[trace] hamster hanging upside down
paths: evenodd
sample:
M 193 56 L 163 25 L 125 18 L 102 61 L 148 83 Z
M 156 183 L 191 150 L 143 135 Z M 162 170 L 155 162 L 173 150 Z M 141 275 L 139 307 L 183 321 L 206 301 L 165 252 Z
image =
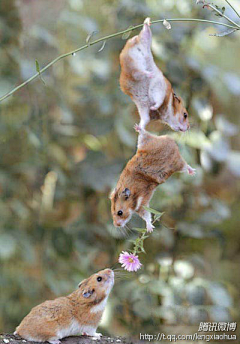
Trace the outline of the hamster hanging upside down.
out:
M 30 341 L 42 342 L 47 341 L 53 344 L 59 344 L 61 339 L 68 336 L 81 335 L 86 335 L 93 336 L 95 340 L 100 338 L 101 334 L 95 332 L 101 319 L 108 297 L 114 283 L 114 272 L 110 269 L 105 269 L 91 276 L 80 283 L 78 289 L 66 297 L 61 297 L 47 301 L 33 308 L 27 316 L 22 321 L 14 333 L 19 335 L 23 338 Z
M 151 50 L 152 35 L 150 27 L 150 18 L 146 18 L 142 29 L 139 35 L 128 40 L 120 55 L 121 74 L 120 75 L 120 86 L 123 92 L 131 97 L 133 101 L 136 105 L 140 116 L 140 125 L 143 130 L 151 119 L 158 119 L 167 124 L 175 131 L 185 131 L 189 129 L 188 114 L 181 98 L 176 96 L 172 88 L 171 84 L 161 71 L 155 64 Z
M 142 129 L 139 125 L 135 125 L 135 130 L 139 132 L 137 152 L 127 164 L 121 174 L 116 187 L 110 196 L 111 200 L 111 209 L 114 226 L 119 227 L 124 227 L 131 218 L 133 213 L 136 213 L 145 220 L 147 231 L 151 232 L 154 228 L 151 222 L 151 214 L 143 208 L 148 207 L 150 201 L 157 186 L 163 183 L 175 172 L 187 172 L 191 175 L 195 175 L 195 169 L 191 168 L 183 159 L 180 154 L 178 147 L 174 140 L 168 136 L 159 136 L 153 135 Z

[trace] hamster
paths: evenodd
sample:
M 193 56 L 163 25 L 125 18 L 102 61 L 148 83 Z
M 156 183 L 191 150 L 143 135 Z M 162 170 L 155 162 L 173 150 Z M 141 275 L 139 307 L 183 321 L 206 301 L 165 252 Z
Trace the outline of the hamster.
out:
M 151 233 L 154 227 L 151 222 L 151 214 L 143 208 L 145 206 L 149 207 L 149 203 L 157 186 L 163 183 L 175 172 L 187 172 L 191 175 L 195 175 L 195 170 L 186 163 L 181 156 L 177 145 L 173 139 L 168 136 L 159 136 L 153 135 L 143 129 L 139 125 L 135 125 L 135 130 L 139 132 L 137 152 L 127 164 L 121 174 L 116 187 L 110 196 L 111 202 L 111 210 L 113 221 L 115 227 L 124 227 L 131 218 L 133 213 L 136 213 L 145 220 L 147 231 Z
M 150 27 L 150 18 L 146 18 L 142 29 L 139 35 L 128 40 L 120 54 L 120 63 L 121 67 L 120 82 L 121 91 L 130 96 L 137 107 L 140 117 L 140 125 L 143 130 L 151 119 L 158 119 L 167 124 L 175 131 L 185 131 L 189 129 L 188 113 L 183 103 L 182 99 L 175 94 L 169 81 L 155 64 L 151 50 L 152 35 Z
M 100 321 L 110 292 L 114 283 L 114 272 L 110 269 L 106 269 L 94 274 L 80 283 L 77 290 L 67 296 L 61 297 L 47 301 L 33 308 L 27 316 L 22 321 L 14 333 L 29 341 L 43 342 L 47 341 L 52 344 L 59 344 L 61 338 L 82 334 L 92 336 L 96 339 L 100 338 L 101 334 L 95 332 Z

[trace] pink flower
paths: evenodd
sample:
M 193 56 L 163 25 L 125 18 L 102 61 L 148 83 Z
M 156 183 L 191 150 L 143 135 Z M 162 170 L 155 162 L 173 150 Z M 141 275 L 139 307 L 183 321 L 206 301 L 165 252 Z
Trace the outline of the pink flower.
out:
M 124 251 L 120 254 L 118 262 L 119 261 L 120 265 L 121 264 L 124 269 L 131 272 L 132 271 L 136 271 L 141 268 L 142 265 L 139 260 L 138 256 L 135 255 L 127 252 L 125 252 Z

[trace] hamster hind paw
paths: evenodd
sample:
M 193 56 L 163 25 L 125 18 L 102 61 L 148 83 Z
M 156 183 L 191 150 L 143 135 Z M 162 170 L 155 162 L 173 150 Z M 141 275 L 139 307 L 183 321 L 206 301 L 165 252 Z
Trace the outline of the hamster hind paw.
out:
M 100 340 L 102 336 L 102 334 L 100 333 L 95 333 L 92 337 L 93 340 Z
M 149 78 L 153 78 L 155 75 L 155 73 L 151 71 L 146 71 L 145 70 L 144 75 Z
M 133 128 L 134 128 L 136 132 L 140 133 L 142 129 L 140 125 L 139 124 L 135 124 Z
M 158 110 L 159 106 L 159 104 L 154 104 L 154 105 L 150 107 L 150 110 L 154 111 Z
M 150 17 L 148 17 L 144 20 L 144 24 L 147 24 L 149 27 L 151 25 L 151 21 Z
M 187 165 L 187 170 L 188 174 L 193 176 L 194 175 L 196 174 L 196 169 L 193 168 L 189 165 Z
M 61 341 L 56 339 L 57 340 L 49 340 L 48 342 L 51 344 L 61 344 Z

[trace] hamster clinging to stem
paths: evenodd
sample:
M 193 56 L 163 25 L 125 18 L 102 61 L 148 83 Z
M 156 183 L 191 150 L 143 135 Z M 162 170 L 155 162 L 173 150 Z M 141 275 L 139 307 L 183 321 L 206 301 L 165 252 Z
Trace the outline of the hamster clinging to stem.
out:
M 110 292 L 114 283 L 114 272 L 110 269 L 105 269 L 91 276 L 80 283 L 78 289 L 66 297 L 61 297 L 47 301 L 33 308 L 16 329 L 15 333 L 27 340 L 41 342 L 47 341 L 53 344 L 59 344 L 61 338 L 76 335 L 88 335 L 99 339 L 102 334 L 96 333 L 97 328 L 100 321 Z
M 121 174 L 116 187 L 110 196 L 111 200 L 111 209 L 114 225 L 117 227 L 124 227 L 126 223 L 130 220 L 133 213 L 136 213 L 145 220 L 147 231 L 151 232 L 154 228 L 151 222 L 151 215 L 148 211 L 144 209 L 144 206 L 148 207 L 150 201 L 157 186 L 163 183 L 175 172 L 187 172 L 191 175 L 195 175 L 195 170 L 186 163 L 181 156 L 177 145 L 173 139 L 168 136 L 155 136 L 144 130 L 139 125 L 135 125 L 135 130 L 139 132 L 137 152 L 127 164 Z
M 186 108 L 184 107 L 182 99 L 175 94 L 169 81 L 155 64 L 151 50 L 152 35 L 150 27 L 150 18 L 146 18 L 144 22 L 143 28 L 138 36 L 135 36 L 127 41 L 120 55 L 121 74 L 120 75 L 120 86 L 123 92 L 131 97 L 133 101 L 136 105 L 140 116 L 140 125 L 143 130 L 151 119 L 158 119 L 167 124 L 175 131 L 185 131 L 189 129 L 188 114 Z

